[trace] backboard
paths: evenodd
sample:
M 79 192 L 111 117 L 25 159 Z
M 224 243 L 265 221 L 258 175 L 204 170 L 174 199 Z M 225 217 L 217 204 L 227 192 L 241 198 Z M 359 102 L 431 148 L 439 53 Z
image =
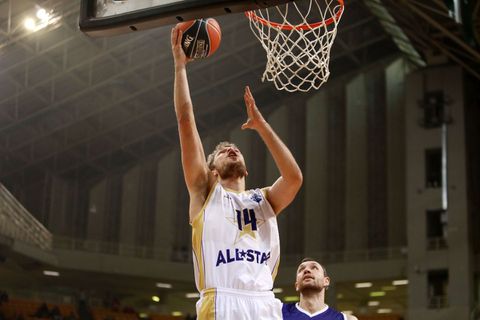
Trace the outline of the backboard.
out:
M 165 25 L 172 25 L 182 21 L 200 18 L 205 18 L 263 8 L 294 1 L 292 0 L 206 0 L 81 0 L 80 19 L 79 24 L 81 31 L 93 37 L 110 36 L 130 32 L 143 30 Z

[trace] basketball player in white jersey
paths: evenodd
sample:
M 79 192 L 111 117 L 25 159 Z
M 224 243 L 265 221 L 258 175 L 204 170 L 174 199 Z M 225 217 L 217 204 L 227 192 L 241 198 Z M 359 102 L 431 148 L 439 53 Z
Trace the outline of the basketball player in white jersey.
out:
M 300 299 L 299 303 L 284 304 L 282 310 L 283 320 L 358 320 L 355 316 L 346 314 L 339 312 L 334 309 L 329 307 L 325 302 L 325 292 L 330 284 L 330 279 L 327 274 L 326 269 L 318 262 L 310 258 L 304 258 L 297 269 L 295 288 L 300 295 Z
M 174 28 L 172 32 L 171 41 L 175 65 L 174 101 L 181 146 L 183 171 L 190 198 L 189 214 L 192 231 L 193 255 L 196 284 L 202 296 L 197 304 L 197 316 L 199 320 L 266 320 L 281 319 L 281 303 L 272 294 L 273 282 L 278 268 L 280 251 L 278 230 L 276 216 L 293 201 L 302 183 L 302 173 L 293 156 L 266 121 L 258 109 L 249 88 L 245 88 L 244 97 L 248 118 L 241 128 L 255 130 L 263 140 L 277 165 L 281 176 L 272 186 L 261 189 L 245 190 L 245 180 L 247 173 L 243 156 L 234 144 L 226 142 L 220 143 L 206 161 L 203 147 L 196 126 L 187 78 L 186 67 L 188 61 L 181 47 L 181 31 Z

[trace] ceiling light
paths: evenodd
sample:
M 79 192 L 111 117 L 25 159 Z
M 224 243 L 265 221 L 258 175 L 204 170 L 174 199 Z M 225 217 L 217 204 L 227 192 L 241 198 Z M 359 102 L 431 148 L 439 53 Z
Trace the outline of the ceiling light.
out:
M 368 306 L 379 306 L 380 304 L 380 302 L 378 301 L 368 301 Z
M 367 288 L 372 287 L 373 284 L 370 282 L 366 282 L 362 283 L 356 283 L 355 286 L 357 288 Z
M 392 312 L 392 309 L 386 308 L 380 308 L 382 309 L 378 309 L 377 312 L 377 313 L 381 314 L 390 313 Z
M 160 300 L 160 297 L 156 296 L 152 296 L 152 301 L 157 302 L 161 301 Z
M 172 314 L 172 316 L 179 317 L 177 316 L 181 316 L 184 314 L 180 311 L 174 311 L 170 314 Z
M 188 293 L 184 296 L 187 298 L 199 298 L 200 296 L 200 294 L 198 293 Z
M 286 302 L 295 302 L 299 301 L 299 297 L 297 296 L 287 296 L 282 299 Z
M 282 293 L 283 291 L 283 289 L 281 288 L 275 288 L 271 291 L 273 291 L 273 293 Z
M 396 287 L 394 286 L 384 286 L 380 289 L 383 291 L 392 291 L 396 290 Z
M 48 20 L 49 18 L 49 14 L 45 9 L 41 8 L 37 10 L 36 14 L 37 18 L 39 18 L 41 20 Z
M 139 313 L 139 318 L 145 319 L 143 318 L 148 318 L 148 314 L 143 312 L 141 313 Z
M 344 294 L 338 293 L 336 297 L 337 299 L 341 299 L 345 296 L 342 295 Z
M 164 283 L 157 282 L 156 285 L 156 287 L 161 288 L 165 288 L 170 289 L 172 288 L 172 284 Z
M 382 291 L 373 291 L 375 292 L 370 292 L 370 297 L 381 297 L 386 295 L 386 292 Z
M 36 26 L 36 24 L 34 20 L 35 19 L 30 18 L 26 18 L 24 21 L 24 26 L 27 30 L 31 31 L 35 30 Z
M 402 280 L 396 280 L 391 283 L 395 286 L 406 285 L 408 284 L 408 280 L 406 279 Z
M 47 276 L 52 276 L 57 277 L 61 274 L 59 272 L 55 271 L 44 270 L 43 273 L 43 274 Z

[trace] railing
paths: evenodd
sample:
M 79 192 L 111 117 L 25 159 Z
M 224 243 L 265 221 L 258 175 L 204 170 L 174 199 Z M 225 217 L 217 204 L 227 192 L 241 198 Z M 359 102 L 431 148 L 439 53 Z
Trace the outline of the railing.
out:
M 161 249 L 152 247 L 140 246 L 119 243 L 111 242 L 106 242 L 91 240 L 76 239 L 72 238 L 58 236 L 54 236 L 53 241 L 53 248 L 61 250 L 72 250 L 93 253 L 117 255 L 124 257 L 132 257 L 144 259 L 151 259 L 169 261 L 175 261 L 174 257 L 169 257 L 169 250 L 161 248 Z M 190 254 L 188 251 L 188 262 L 190 262 Z
M 116 243 L 77 239 L 55 236 L 53 243 L 53 248 L 63 250 L 76 250 L 85 252 L 116 255 L 126 257 L 132 257 L 144 259 L 153 259 L 162 261 L 191 263 L 192 259 L 192 255 L 188 248 L 177 249 L 179 250 L 162 248 L 146 247 Z M 405 247 L 388 248 L 338 252 L 324 253 L 313 253 L 307 255 L 325 263 L 353 262 L 386 260 L 399 259 L 406 259 L 407 253 Z M 282 255 L 282 264 L 287 265 L 297 265 L 306 255 Z
M 407 259 L 407 247 L 390 247 L 388 248 L 380 248 L 372 249 L 356 250 L 333 252 L 315 252 L 304 255 L 287 255 L 282 256 L 282 262 L 288 265 L 296 265 L 306 256 L 313 258 L 326 264 L 336 263 L 351 262 L 379 261 L 384 260 Z
M 447 239 L 443 237 L 436 237 L 434 238 L 428 238 L 427 241 L 427 250 L 442 250 L 448 248 L 448 246 Z
M 45 250 L 50 250 L 52 246 L 52 235 L 41 223 L 36 220 L 34 216 L 27 211 L 4 186 L 0 183 L 0 235 L 9 238 L 22 241 Z
M 428 298 L 428 307 L 431 309 L 440 309 L 448 307 L 448 300 L 446 296 L 433 296 Z

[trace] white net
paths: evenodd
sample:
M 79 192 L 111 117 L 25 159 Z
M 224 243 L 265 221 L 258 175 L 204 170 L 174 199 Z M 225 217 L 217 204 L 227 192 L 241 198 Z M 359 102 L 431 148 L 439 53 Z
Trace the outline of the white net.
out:
M 266 68 L 261 81 L 273 81 L 278 90 L 285 90 L 290 92 L 299 91 L 306 92 L 313 88 L 317 89 L 328 80 L 329 72 L 330 51 L 337 33 L 337 27 L 343 12 L 343 0 L 299 0 L 279 6 L 245 12 L 250 21 L 250 27 L 261 43 L 267 54 Z

